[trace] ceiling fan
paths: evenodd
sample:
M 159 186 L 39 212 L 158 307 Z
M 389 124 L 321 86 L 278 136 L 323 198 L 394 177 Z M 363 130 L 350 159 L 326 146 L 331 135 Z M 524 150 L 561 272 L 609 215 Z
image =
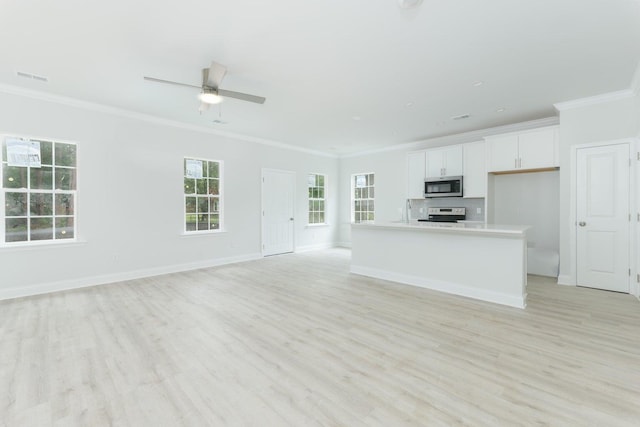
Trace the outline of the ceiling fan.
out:
M 210 67 L 202 69 L 202 85 L 196 85 L 166 80 L 153 77 L 144 76 L 144 80 L 155 82 L 195 88 L 202 90 L 199 96 L 201 102 L 200 111 L 208 109 L 211 104 L 218 104 L 226 97 L 262 104 L 265 102 L 266 98 L 249 94 L 221 89 L 219 87 L 227 71 L 226 67 L 216 62 L 212 62 Z

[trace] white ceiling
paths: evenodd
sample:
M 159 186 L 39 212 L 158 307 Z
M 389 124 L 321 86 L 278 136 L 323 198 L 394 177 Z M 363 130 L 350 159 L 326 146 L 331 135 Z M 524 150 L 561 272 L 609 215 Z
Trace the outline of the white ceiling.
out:
M 628 88 L 640 56 L 640 1 L 631 0 L 425 0 L 417 10 L 399 9 L 396 0 L 233 0 L 136 0 L 1 0 L 0 83 L 57 94 L 229 132 L 340 154 L 547 117 L 556 114 L 551 104 Z M 221 88 L 264 96 L 268 99 L 264 106 L 230 99 L 202 115 L 198 114 L 197 90 L 145 82 L 144 75 L 199 85 L 202 71 L 213 59 L 229 67 Z M 49 77 L 48 83 L 16 77 L 16 70 Z M 454 122 L 450 117 L 469 113 L 471 118 Z M 219 117 L 228 124 L 213 124 Z

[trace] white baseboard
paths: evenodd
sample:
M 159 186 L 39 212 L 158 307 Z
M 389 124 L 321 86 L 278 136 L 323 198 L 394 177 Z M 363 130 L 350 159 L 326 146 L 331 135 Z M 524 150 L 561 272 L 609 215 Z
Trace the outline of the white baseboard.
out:
M 0 300 L 10 299 L 88 287 L 167 274 L 212 267 L 254 260 L 262 258 L 260 253 L 249 254 L 231 257 L 221 258 L 198 262 L 181 264 L 119 273 L 46 283 L 29 286 L 4 289 L 0 289 Z
M 570 275 L 559 275 L 557 279 L 557 284 L 562 285 L 571 286 L 575 286 L 575 282 L 574 284 L 573 282 Z
M 389 271 L 360 266 L 356 266 L 352 265 L 350 271 L 355 274 L 416 286 L 447 293 L 476 299 L 500 304 L 518 308 L 526 308 L 526 293 L 521 297 L 485 290 L 475 288 L 460 284 L 421 277 L 401 274 Z

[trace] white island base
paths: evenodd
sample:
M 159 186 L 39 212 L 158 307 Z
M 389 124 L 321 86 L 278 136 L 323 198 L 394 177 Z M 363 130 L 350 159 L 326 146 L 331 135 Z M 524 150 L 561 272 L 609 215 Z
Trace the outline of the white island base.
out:
M 527 257 L 526 226 L 504 226 L 481 224 L 411 223 L 382 223 L 352 224 L 352 250 L 351 273 L 422 287 L 444 292 L 520 308 L 526 307 Z

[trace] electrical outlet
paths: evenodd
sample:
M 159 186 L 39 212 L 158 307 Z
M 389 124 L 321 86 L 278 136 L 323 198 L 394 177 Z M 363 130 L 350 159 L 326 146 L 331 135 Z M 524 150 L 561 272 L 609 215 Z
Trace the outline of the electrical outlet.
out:
M 476 209 L 476 213 L 478 214 L 482 214 L 482 208 L 477 207 L 479 208 Z
M 422 215 L 424 212 L 424 208 L 421 207 L 419 210 L 419 211 Z

